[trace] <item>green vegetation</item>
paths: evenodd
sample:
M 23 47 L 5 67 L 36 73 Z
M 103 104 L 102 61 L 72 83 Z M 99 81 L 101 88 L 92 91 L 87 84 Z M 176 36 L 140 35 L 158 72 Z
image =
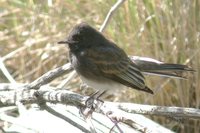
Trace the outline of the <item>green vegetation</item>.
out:
M 166 62 L 186 64 L 193 67 L 196 71 L 196 73 L 188 75 L 189 79 L 185 80 L 170 79 L 157 77 L 147 77 L 147 82 L 154 91 L 155 95 L 146 94 L 129 89 L 123 90 L 122 94 L 117 97 L 111 97 L 112 100 L 126 101 L 139 103 L 152 104 L 166 106 L 174 106 L 200 108 L 200 59 L 200 1 L 198 0 L 134 0 L 127 0 L 116 12 L 110 22 L 104 34 L 118 44 L 122 48 L 126 50 L 129 55 L 145 56 Z M 28 83 L 39 77 L 46 72 L 67 62 L 67 47 L 55 43 L 63 39 L 74 25 L 82 21 L 87 22 L 98 29 L 103 22 L 107 13 L 116 0 L 97 0 L 93 1 L 85 0 L 54 0 L 51 5 L 51 0 L 0 0 L 0 56 L 3 57 L 12 52 L 18 50 L 12 57 L 8 58 L 4 61 L 6 66 L 18 82 Z M 152 118 L 168 128 L 178 132 L 200 132 L 200 121 L 190 120 L 183 120 L 183 122 L 178 122 L 170 118 L 152 117 Z M 78 91 L 79 83 L 77 79 L 74 79 L 72 84 L 75 89 L 72 91 Z M 0 82 L 5 80 L 3 74 L 0 74 Z M 60 81 L 59 79 L 53 83 L 55 84 Z

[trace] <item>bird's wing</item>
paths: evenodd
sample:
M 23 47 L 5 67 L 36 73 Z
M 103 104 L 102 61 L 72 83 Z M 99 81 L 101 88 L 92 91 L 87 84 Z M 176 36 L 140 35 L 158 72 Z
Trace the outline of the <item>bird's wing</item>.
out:
M 92 52 L 91 49 L 87 51 L 87 58 L 96 65 L 99 70 L 104 76 L 105 77 L 122 84 L 133 88 L 138 90 L 145 91 L 149 93 L 153 93 L 151 89 L 150 89 L 146 86 L 144 81 L 144 77 L 140 71 L 137 67 L 127 56 L 123 50 L 119 48 L 114 46 L 106 47 L 106 48 L 102 46 L 101 48 L 100 46 L 97 48 L 93 48 Z

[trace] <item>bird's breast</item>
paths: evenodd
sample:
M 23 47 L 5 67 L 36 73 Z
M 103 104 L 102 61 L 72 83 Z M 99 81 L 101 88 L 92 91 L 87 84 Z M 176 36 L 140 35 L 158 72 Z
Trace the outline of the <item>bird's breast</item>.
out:
M 73 52 L 70 56 L 70 59 L 72 66 L 76 71 L 79 75 L 81 75 L 90 79 L 91 78 L 95 79 L 96 78 L 101 76 L 100 72 L 97 66 L 92 61 L 88 59 L 84 52 L 81 52 L 77 54 L 73 54 Z
M 123 85 L 109 79 L 100 77 L 95 79 L 89 79 L 83 76 L 80 76 L 81 80 L 89 86 L 93 88 L 94 89 L 101 90 L 105 90 L 107 91 L 112 90 L 116 90 L 121 88 L 124 87 Z

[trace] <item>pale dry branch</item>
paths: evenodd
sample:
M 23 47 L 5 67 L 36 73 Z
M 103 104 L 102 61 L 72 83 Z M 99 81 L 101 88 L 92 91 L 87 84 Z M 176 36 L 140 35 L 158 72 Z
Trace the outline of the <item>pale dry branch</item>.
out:
M 64 90 L 59 90 L 55 91 L 56 88 L 47 86 L 44 86 L 39 89 L 41 90 L 29 90 L 27 89 L 23 90 L 19 90 L 1 91 L 0 96 L 0 102 L 3 104 L 0 106 L 8 106 L 15 105 L 16 102 L 19 101 L 23 102 L 25 104 L 30 104 L 37 103 L 38 101 L 37 96 L 36 98 L 35 93 L 38 92 L 39 93 L 41 98 L 46 102 L 54 103 L 58 103 L 80 107 L 85 106 L 85 105 L 84 101 L 89 97 L 77 94 L 70 91 Z M 103 106 L 100 108 L 104 115 L 111 111 L 115 112 L 116 111 L 112 109 L 116 109 L 130 113 L 148 115 L 164 116 L 169 117 L 175 117 L 184 118 L 191 119 L 189 118 L 196 119 L 200 119 L 200 109 L 191 108 L 173 107 L 154 106 L 150 105 L 145 105 L 130 103 L 122 103 L 104 102 Z M 9 84 L 8 84 L 3 84 L 8 88 L 12 88 L 7 86 L 9 86 Z M 1 87 L 3 87 L 3 85 L 0 86 Z M 22 88 L 25 88 L 26 84 L 25 86 Z
M 118 0 L 111 8 L 108 13 L 102 25 L 101 26 L 100 30 L 98 31 L 103 32 L 108 24 L 108 23 L 113 15 L 116 11 L 123 3 L 124 2 L 127 0 Z
M 125 112 L 137 114 L 148 115 L 163 116 L 171 118 L 191 119 L 200 119 L 200 109 L 191 108 L 175 107 L 158 106 L 150 105 L 135 104 L 131 103 L 107 103 L 107 105 L 108 107 L 113 105 L 120 109 L 121 110 L 125 111 Z
M 67 64 L 66 64 L 60 67 L 50 71 L 46 73 L 39 78 L 34 81 L 28 85 L 27 84 L 26 88 L 31 89 L 39 89 L 41 86 L 46 84 L 50 82 L 56 78 L 64 74 L 69 73 L 72 69 L 71 64 L 69 63 Z
M 23 90 L 23 87 L 27 84 L 17 83 L 13 83 L 15 84 L 11 83 L 13 84 L 7 83 L 0 83 L 0 91 L 6 91 L 17 90 L 21 90 L 19 89 Z
M 200 118 L 199 109 L 184 108 L 172 107 L 164 107 L 156 106 L 144 105 L 129 103 L 119 103 L 107 102 L 105 101 L 103 105 L 97 110 L 95 110 L 95 111 L 103 114 L 109 116 L 109 118 L 118 120 L 119 121 L 123 123 L 125 123 L 136 129 L 138 129 L 139 128 L 142 132 L 147 131 L 151 132 L 150 131 L 154 129 L 151 129 L 152 125 L 149 127 L 140 121 L 139 124 L 137 119 L 136 118 L 135 113 L 139 114 L 152 115 L 165 116 L 169 117 L 173 117 L 177 115 L 180 118 L 191 118 L 198 119 Z M 26 90 L 19 89 L 18 91 L 14 89 L 7 91 L 1 91 L 0 96 L 0 103 L 1 107 L 17 105 L 16 104 L 17 101 L 21 101 L 24 104 L 31 104 L 36 103 L 43 106 L 40 107 L 57 116 L 57 113 L 52 113 L 52 112 L 51 108 L 49 111 L 49 107 L 45 104 L 41 104 L 42 102 L 45 103 L 47 102 L 56 104 L 59 103 L 61 104 L 74 106 L 78 108 L 85 107 L 85 100 L 89 97 L 85 96 L 84 96 L 65 90 L 59 90 L 55 91 L 56 88 L 47 86 L 44 86 L 39 89 L 41 90 L 25 89 Z M 66 121 L 69 119 L 65 119 L 61 117 L 63 116 L 58 115 L 58 117 L 63 119 Z M 39 100 L 35 93 L 39 94 L 40 100 Z M 7 88 L 11 88 L 7 83 Z M 70 124 L 74 125 L 73 122 Z M 166 109 L 167 111 L 167 116 L 166 113 Z M 95 118 L 95 116 L 92 117 Z M 101 121 L 100 118 L 99 121 Z M 169 115 L 172 114 L 174 115 Z
M 5 66 L 1 58 L 0 59 L 0 69 L 5 76 L 8 80 L 10 83 L 16 83 L 16 81 L 15 80 L 9 72 L 7 68 Z

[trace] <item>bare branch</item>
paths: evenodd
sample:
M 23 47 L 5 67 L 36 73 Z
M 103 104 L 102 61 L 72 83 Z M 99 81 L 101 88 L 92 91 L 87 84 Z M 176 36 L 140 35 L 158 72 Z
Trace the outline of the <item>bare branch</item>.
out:
M 156 106 L 150 105 L 145 105 L 130 103 L 106 103 L 106 106 L 109 107 L 114 105 L 115 106 L 121 110 L 125 111 L 125 112 L 137 114 L 148 115 L 163 116 L 167 117 L 174 118 L 194 119 L 200 119 L 200 109 L 191 108 L 175 107 Z
M 8 80 L 9 80 L 10 83 L 16 83 L 16 82 L 7 69 L 4 64 L 2 58 L 0 58 L 0 69 Z
M 53 111 L 48 107 L 44 106 L 46 102 L 55 104 L 56 103 L 60 103 L 66 105 L 71 105 L 76 107 L 79 108 L 85 107 L 85 101 L 88 97 L 83 96 L 66 90 L 61 90 L 55 91 L 56 88 L 47 86 L 43 86 L 40 90 L 35 90 L 31 89 L 31 90 L 26 89 L 22 91 L 22 89 L 19 89 L 19 91 L 15 90 L 5 91 L 1 91 L 0 96 L 0 107 L 10 106 L 15 105 L 17 101 L 21 101 L 24 104 L 30 104 L 37 103 L 38 105 L 42 105 L 41 107 L 46 110 L 50 113 L 59 117 L 60 118 L 63 116 L 59 115 Z M 151 129 L 152 125 L 152 121 L 151 120 L 151 124 L 143 125 L 144 120 L 139 122 L 135 120 L 138 116 L 134 116 L 134 114 L 128 113 L 117 108 L 116 104 L 112 104 L 106 101 L 100 109 L 100 111 L 96 110 L 96 111 L 101 113 L 105 115 L 109 114 L 110 112 L 114 112 L 111 114 L 113 114 L 112 118 L 115 118 L 120 121 L 124 123 L 128 124 L 136 129 L 140 128 L 141 131 L 146 131 L 147 129 Z M 64 120 L 67 121 L 73 125 L 74 125 L 70 120 L 69 122 L 67 118 L 63 117 Z M 39 99 L 36 95 L 36 93 L 39 93 Z M 103 119 L 98 119 L 99 122 L 103 121 L 101 120 Z M 92 117 L 96 119 L 96 115 Z M 106 126 L 104 122 L 103 126 Z M 148 126 L 151 125 L 151 127 Z
M 17 90 L 21 89 L 21 91 L 26 84 L 18 83 L 13 83 L 15 84 L 11 83 L 13 84 L 7 83 L 0 83 L 0 91 L 4 91 L 15 90 L 16 89 Z
M 112 6 L 107 15 L 106 18 L 103 23 L 99 31 L 102 32 L 104 31 L 107 25 L 114 13 L 120 6 L 120 5 L 124 4 L 122 3 L 126 1 L 124 0 L 119 0 L 115 3 L 116 4 Z
M 46 84 L 50 82 L 56 78 L 64 74 L 69 73 L 72 69 L 71 64 L 69 63 L 67 64 L 66 64 L 60 67 L 50 71 L 46 73 L 39 78 L 34 81 L 28 85 L 27 84 L 26 88 L 31 89 L 39 89 L 41 86 Z
M 8 91 L 1 91 L 0 96 L 0 100 L 1 106 L 15 105 L 16 101 L 21 101 L 25 104 L 27 104 L 38 103 L 38 99 L 35 95 L 36 91 L 37 93 L 38 91 L 42 98 L 45 102 L 56 103 L 60 103 L 68 105 L 76 106 L 77 107 L 81 107 L 85 106 L 84 100 L 88 98 L 89 97 L 77 94 L 70 91 L 64 90 L 59 90 L 55 91 L 56 88 L 47 86 L 43 86 L 39 91 L 33 90 L 28 90 L 26 89 L 22 91 L 23 90 L 13 91 L 14 90 Z M 107 114 L 110 111 L 116 112 L 112 109 L 119 109 L 126 112 L 131 113 L 147 115 L 152 115 L 170 117 L 189 118 L 196 119 L 200 119 L 200 109 L 191 108 L 173 107 L 165 107 L 159 106 L 145 105 L 130 103 L 120 103 L 104 102 L 102 108 L 100 108 L 103 113 L 103 114 Z

